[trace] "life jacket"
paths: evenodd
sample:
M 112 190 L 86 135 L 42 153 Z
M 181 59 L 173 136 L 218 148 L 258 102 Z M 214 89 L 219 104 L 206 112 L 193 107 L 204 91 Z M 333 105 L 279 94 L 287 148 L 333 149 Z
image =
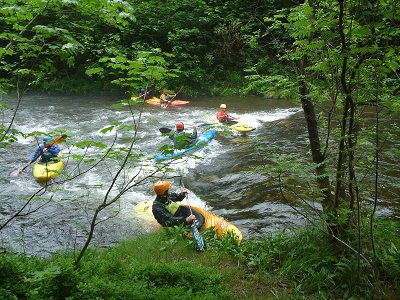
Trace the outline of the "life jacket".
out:
M 170 202 L 167 204 L 165 204 L 161 202 L 157 201 L 155 202 L 162 204 L 165 208 L 166 209 L 172 214 L 170 215 L 175 215 L 176 211 L 179 209 L 179 205 L 178 203 L 174 201 L 168 200 Z
M 220 122 L 226 121 L 227 119 L 227 114 L 224 110 L 220 109 L 217 114 L 216 117 Z
M 171 98 L 169 94 L 161 94 L 160 99 L 161 103 L 162 102 L 170 101 Z
M 173 201 L 169 201 L 171 202 L 169 204 L 165 206 L 168 211 L 173 215 L 175 215 L 176 212 L 179 208 L 179 204 Z

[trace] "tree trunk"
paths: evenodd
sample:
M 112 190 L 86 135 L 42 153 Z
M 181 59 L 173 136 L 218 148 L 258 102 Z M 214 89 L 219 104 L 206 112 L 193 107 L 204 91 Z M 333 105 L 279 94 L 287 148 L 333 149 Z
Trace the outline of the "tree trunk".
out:
M 334 208 L 331 193 L 331 189 L 328 176 L 325 171 L 324 162 L 325 158 L 321 150 L 321 146 L 320 139 L 318 131 L 318 126 L 313 102 L 309 99 L 308 92 L 305 81 L 301 81 L 299 91 L 300 91 L 301 99 L 302 106 L 307 125 L 309 139 L 313 162 L 316 164 L 316 168 L 317 186 L 319 190 L 323 195 L 323 200 L 322 204 L 324 213 L 332 212 Z

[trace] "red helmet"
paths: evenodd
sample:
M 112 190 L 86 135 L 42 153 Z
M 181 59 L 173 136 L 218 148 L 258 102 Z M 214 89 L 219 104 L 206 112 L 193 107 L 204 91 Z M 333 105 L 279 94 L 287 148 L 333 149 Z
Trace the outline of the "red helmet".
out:
M 168 191 L 171 185 L 168 181 L 164 180 L 158 180 L 154 185 L 154 190 L 156 194 L 160 196 L 164 195 L 166 191 Z
M 183 130 L 184 128 L 184 123 L 183 122 L 180 122 L 176 123 L 176 129 L 179 130 Z

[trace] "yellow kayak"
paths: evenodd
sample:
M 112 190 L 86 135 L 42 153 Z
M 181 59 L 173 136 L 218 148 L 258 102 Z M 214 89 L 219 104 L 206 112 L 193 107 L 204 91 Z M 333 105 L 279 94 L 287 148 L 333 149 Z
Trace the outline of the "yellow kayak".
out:
M 232 121 L 232 124 L 227 124 L 221 123 L 217 120 L 208 120 L 206 121 L 212 125 L 217 125 L 226 126 L 231 129 L 240 133 L 245 133 L 250 132 L 256 129 L 256 128 L 249 125 L 238 120 Z
M 207 228 L 214 228 L 214 229 L 219 237 L 222 238 L 225 234 L 229 232 L 234 234 L 238 244 L 241 242 L 243 237 L 241 231 L 234 225 L 223 218 L 208 211 L 208 210 L 197 207 L 191 206 L 192 209 L 202 215 L 204 219 L 204 223 L 200 230 Z M 134 209 L 137 214 L 150 217 L 155 221 L 154 217 L 152 213 L 152 207 L 153 201 L 142 201 L 136 205 Z M 184 204 L 179 205 L 186 207 L 188 206 Z
M 36 162 L 33 168 L 33 175 L 37 182 L 45 182 L 55 178 L 56 177 L 61 173 L 63 169 L 64 163 L 63 159 L 61 159 L 61 153 L 56 157 L 60 160 L 56 161 L 52 161 L 47 163 Z
M 241 133 L 246 133 L 255 130 L 255 128 L 247 124 L 243 123 L 239 121 L 235 124 L 231 125 L 226 125 L 231 129 Z

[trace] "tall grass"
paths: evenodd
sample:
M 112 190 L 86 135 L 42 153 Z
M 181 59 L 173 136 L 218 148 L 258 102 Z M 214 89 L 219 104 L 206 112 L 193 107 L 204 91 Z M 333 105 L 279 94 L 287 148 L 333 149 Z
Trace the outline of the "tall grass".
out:
M 207 245 L 207 252 L 196 252 L 194 241 L 186 238 L 183 228 L 174 228 L 150 234 L 108 249 L 89 249 L 77 270 L 73 269 L 74 253 L 58 253 L 47 259 L 8 254 L 0 255 L 0 299 L 202 299 L 397 299 L 400 292 L 400 252 L 399 225 L 393 222 L 377 223 L 376 234 L 378 260 L 371 264 L 363 262 L 358 267 L 356 254 L 335 243 L 318 228 L 305 228 L 298 232 L 283 231 L 260 240 L 247 240 L 236 246 L 234 237 L 229 235 L 222 239 L 218 239 L 212 229 L 202 233 Z M 367 233 L 363 241 L 365 251 L 362 254 L 373 262 L 372 252 L 368 250 L 369 241 Z

